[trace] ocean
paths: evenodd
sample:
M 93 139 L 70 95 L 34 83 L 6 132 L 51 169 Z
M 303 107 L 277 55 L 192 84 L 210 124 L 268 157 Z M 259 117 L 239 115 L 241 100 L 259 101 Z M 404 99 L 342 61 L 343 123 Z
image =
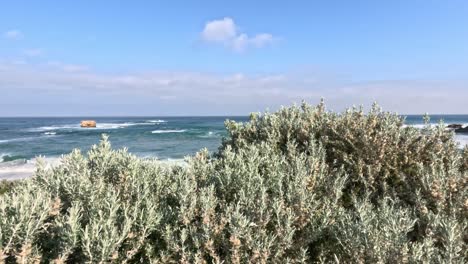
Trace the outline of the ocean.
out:
M 160 159 L 181 159 L 205 147 L 211 150 L 215 150 L 221 142 L 222 137 L 227 135 L 224 126 L 224 120 L 229 119 L 240 121 L 246 121 L 248 117 L 100 117 L 91 118 L 75 117 L 73 118 L 0 118 L 0 161 L 9 161 L 17 159 L 31 159 L 39 155 L 50 157 L 56 157 L 68 153 L 75 148 L 79 148 L 85 151 L 100 140 L 101 134 L 108 134 L 114 148 L 126 147 L 131 152 L 142 157 L 156 157 Z M 89 119 L 96 120 L 97 128 L 80 128 L 80 120 Z
M 91 118 L 87 117 L 29 118 L 0 118 L 0 178 L 10 178 L 12 169 L 20 171 L 21 166 L 32 165 L 36 156 L 44 156 L 49 159 L 55 159 L 67 153 L 76 148 L 86 151 L 94 144 L 99 142 L 102 133 L 108 134 L 113 147 L 118 148 L 126 147 L 131 153 L 141 157 L 153 157 L 163 160 L 178 160 L 192 154 L 205 147 L 212 151 L 216 151 L 222 140 L 227 134 L 223 124 L 226 119 L 244 122 L 248 120 L 248 117 L 226 117 L 97 117 Z M 433 115 L 430 123 L 437 123 L 442 119 L 446 124 L 456 123 L 468 125 L 468 115 Z M 410 115 L 405 118 L 408 125 L 423 126 L 423 117 L 419 115 Z M 97 121 L 97 128 L 81 128 L 79 122 L 84 119 L 92 119 Z M 468 134 L 457 134 L 456 138 L 461 146 L 468 143 Z

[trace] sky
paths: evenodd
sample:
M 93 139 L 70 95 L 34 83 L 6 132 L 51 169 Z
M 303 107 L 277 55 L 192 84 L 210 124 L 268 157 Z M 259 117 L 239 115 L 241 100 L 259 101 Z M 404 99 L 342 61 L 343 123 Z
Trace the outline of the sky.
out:
M 30 1 L 17 0 L 0 2 L 0 116 L 57 116 L 241 115 L 306 101 L 313 104 L 324 98 L 329 109 L 339 111 L 354 105 L 370 106 L 375 100 L 386 110 L 405 114 L 436 113 L 467 114 L 468 86 L 468 1 L 460 0 L 324 1 L 202 1 L 57 1 Z

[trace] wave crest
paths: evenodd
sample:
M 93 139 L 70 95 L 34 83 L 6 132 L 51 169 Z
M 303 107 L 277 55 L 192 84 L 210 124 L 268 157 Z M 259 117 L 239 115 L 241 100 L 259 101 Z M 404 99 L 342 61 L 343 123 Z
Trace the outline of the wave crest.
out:
M 127 122 L 125 123 L 98 123 L 97 122 L 96 127 L 90 127 L 84 128 L 79 125 L 81 124 L 69 124 L 61 125 L 45 126 L 34 128 L 29 129 L 26 131 L 33 132 L 47 132 L 55 130 L 94 130 L 115 129 L 124 128 L 132 126 L 147 125 L 155 125 L 152 123 L 143 123 Z
M 155 130 L 150 133 L 156 134 L 169 133 L 182 133 L 188 131 L 184 129 L 180 130 Z
M 24 137 L 22 138 L 14 138 L 10 139 L 0 140 L 0 143 L 6 143 L 15 142 L 26 141 L 30 141 L 41 137 Z

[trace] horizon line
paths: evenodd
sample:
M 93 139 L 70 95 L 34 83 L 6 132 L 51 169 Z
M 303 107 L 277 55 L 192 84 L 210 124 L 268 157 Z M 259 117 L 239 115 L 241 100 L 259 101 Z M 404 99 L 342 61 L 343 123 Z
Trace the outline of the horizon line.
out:
M 223 115 L 127 115 L 129 116 L 123 115 L 65 115 L 61 116 L 45 115 L 32 116 L 28 115 L 8 116 L 0 116 L 0 118 L 92 118 L 111 118 L 115 117 L 126 118 L 163 118 L 186 117 L 249 117 L 253 113 L 260 113 L 258 112 L 252 112 L 245 115 L 229 115 L 231 114 Z M 423 116 L 427 114 L 429 116 L 464 116 L 468 115 L 468 113 L 433 113 L 435 114 L 427 113 L 413 113 L 409 114 L 407 113 L 402 113 L 390 112 L 395 113 L 400 116 Z

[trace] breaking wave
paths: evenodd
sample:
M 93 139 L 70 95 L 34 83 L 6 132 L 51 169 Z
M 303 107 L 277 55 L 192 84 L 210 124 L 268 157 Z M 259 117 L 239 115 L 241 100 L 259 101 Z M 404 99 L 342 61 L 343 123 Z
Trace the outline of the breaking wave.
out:
M 17 159 L 9 160 L 5 160 L 2 162 L 0 162 L 0 180 L 6 179 L 7 180 L 13 180 L 27 178 L 33 176 L 36 168 L 37 159 L 35 158 L 31 159 L 19 158 Z M 57 165 L 61 162 L 61 158 L 53 157 L 46 158 L 42 157 L 42 159 L 45 163 L 46 168 L 50 168 Z
M 420 129 L 422 129 L 428 126 L 425 124 L 404 124 L 403 127 L 412 127 Z M 430 123 L 430 126 L 433 127 L 437 126 L 440 123 Z M 467 127 L 468 125 L 468 123 L 461 123 L 459 124 L 463 126 L 461 127 Z M 449 124 L 450 123 L 445 123 L 445 126 L 448 126 Z
M 0 162 L 3 162 L 5 158 L 10 156 L 12 154 L 6 153 L 0 153 Z
M 180 130 L 155 130 L 150 133 L 156 134 L 169 133 L 182 133 L 188 131 L 184 129 Z
M 29 129 L 26 131 L 33 132 L 48 132 L 54 130 L 98 130 L 115 129 L 124 128 L 132 126 L 147 125 L 154 125 L 154 123 L 141 123 L 127 122 L 125 123 L 98 123 L 97 122 L 96 127 L 91 127 L 83 128 L 78 124 L 52 125 L 54 126 L 45 126 Z
M 208 131 L 208 132 L 202 135 L 197 136 L 200 138 L 214 138 L 219 137 L 221 136 L 219 132 Z
M 149 120 L 146 122 L 153 123 L 167 123 L 167 121 L 165 120 Z
M 456 134 L 455 136 L 455 140 L 460 144 L 460 148 L 462 148 L 468 145 L 468 135 L 464 134 L 466 135 L 460 134 Z
M 2 163 L 2 166 L 5 166 L 5 164 L 13 164 L 13 165 L 17 164 L 21 164 L 26 162 L 26 158 L 24 156 L 18 155 L 13 155 L 9 153 L 1 153 L 0 156 L 0 163 Z

